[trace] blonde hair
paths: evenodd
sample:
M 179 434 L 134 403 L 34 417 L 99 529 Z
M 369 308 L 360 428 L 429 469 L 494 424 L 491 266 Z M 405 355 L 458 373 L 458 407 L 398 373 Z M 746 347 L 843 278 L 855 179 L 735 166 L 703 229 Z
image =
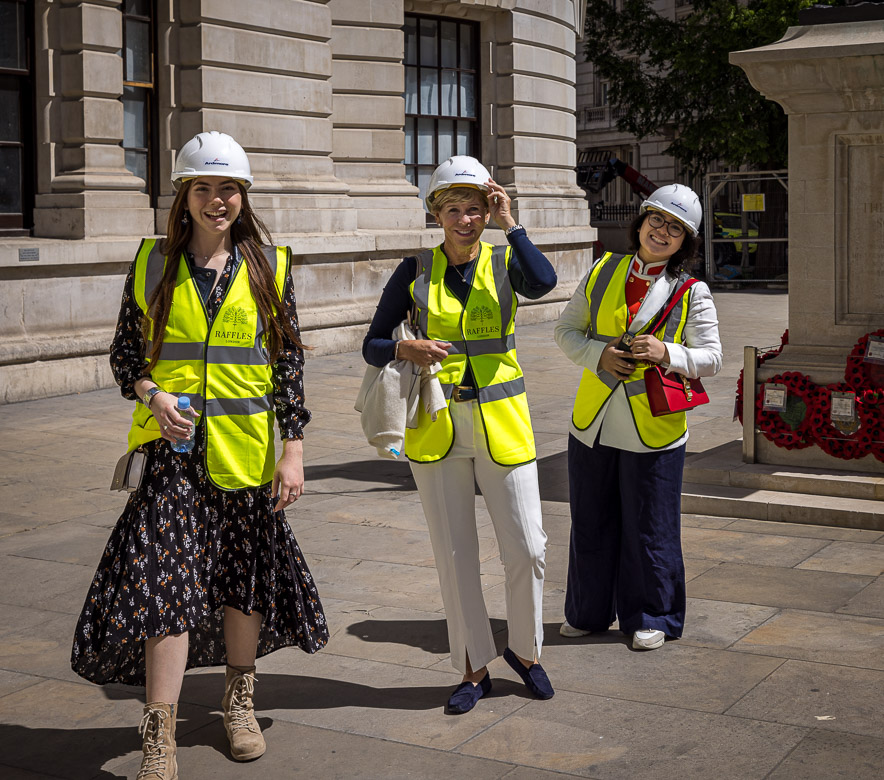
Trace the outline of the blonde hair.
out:
M 463 203 L 471 200 L 475 195 L 479 196 L 481 204 L 485 210 L 489 210 L 489 205 L 487 196 L 485 192 L 475 187 L 467 186 L 454 186 L 436 193 L 432 199 L 431 209 L 434 216 L 438 216 L 442 209 L 449 205 L 454 204 Z

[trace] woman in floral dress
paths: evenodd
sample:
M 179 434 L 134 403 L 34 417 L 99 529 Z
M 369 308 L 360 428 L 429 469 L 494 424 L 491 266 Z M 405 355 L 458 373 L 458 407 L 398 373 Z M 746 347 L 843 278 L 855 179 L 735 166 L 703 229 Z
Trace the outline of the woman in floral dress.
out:
M 178 191 L 169 216 L 166 240 L 144 239 L 126 279 L 118 323 L 111 351 L 111 366 L 125 398 L 136 401 L 128 447 L 146 453 L 145 475 L 111 534 L 85 602 L 74 637 L 71 666 L 82 677 L 99 684 L 112 682 L 146 686 L 140 780 L 174 780 L 178 775 L 174 733 L 178 697 L 186 668 L 227 664 L 222 708 L 233 759 L 250 760 L 262 755 L 266 747 L 253 711 L 256 658 L 288 645 L 313 653 L 327 643 L 328 630 L 316 587 L 283 512 L 303 493 L 302 438 L 310 413 L 304 406 L 302 357 L 288 247 L 272 247 L 267 229 L 249 206 L 247 191 L 252 181 L 247 155 L 231 137 L 214 131 L 197 135 L 178 154 L 172 181 Z M 177 409 L 178 397 L 187 396 L 199 414 L 194 423 Z M 178 453 L 171 446 L 195 432 L 193 451 Z M 273 417 L 283 440 L 282 458 L 274 459 Z

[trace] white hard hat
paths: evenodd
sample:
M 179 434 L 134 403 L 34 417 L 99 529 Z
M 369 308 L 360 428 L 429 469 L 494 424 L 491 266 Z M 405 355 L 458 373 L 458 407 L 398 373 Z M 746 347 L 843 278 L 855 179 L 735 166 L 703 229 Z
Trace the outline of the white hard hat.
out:
M 676 218 L 686 226 L 695 237 L 698 233 L 702 218 L 702 209 L 699 198 L 695 192 L 687 186 L 679 184 L 671 184 L 657 189 L 641 204 L 640 215 L 651 209 L 662 211 Z
M 173 186 L 179 190 L 182 181 L 200 176 L 222 176 L 241 181 L 247 190 L 253 182 L 248 158 L 242 147 L 229 135 L 216 131 L 200 132 L 184 145 L 176 156 L 175 168 L 171 176 Z
M 425 197 L 425 203 L 428 211 L 432 211 L 432 203 L 436 193 L 451 187 L 472 187 L 485 192 L 489 190 L 487 183 L 491 173 L 475 158 L 463 155 L 458 155 L 449 158 L 438 166 L 431 177 Z

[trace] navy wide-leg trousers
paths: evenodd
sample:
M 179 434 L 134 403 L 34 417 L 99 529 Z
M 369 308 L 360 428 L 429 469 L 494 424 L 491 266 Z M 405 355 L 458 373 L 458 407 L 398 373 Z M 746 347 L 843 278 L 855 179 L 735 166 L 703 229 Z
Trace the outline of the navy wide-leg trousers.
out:
M 682 636 L 685 613 L 685 577 L 681 546 L 681 486 L 686 446 L 657 452 L 634 453 L 601 445 L 598 441 L 591 448 L 570 435 L 568 454 L 571 517 L 572 521 L 565 613 L 568 623 L 577 628 L 592 631 L 605 631 L 618 617 L 621 631 L 627 633 L 646 628 L 661 630 L 671 637 Z

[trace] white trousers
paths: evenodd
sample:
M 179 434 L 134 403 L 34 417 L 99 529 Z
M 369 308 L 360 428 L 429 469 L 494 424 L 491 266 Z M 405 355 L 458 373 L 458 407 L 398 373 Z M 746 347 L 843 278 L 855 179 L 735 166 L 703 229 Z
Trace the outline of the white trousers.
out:
M 440 461 L 427 464 L 410 462 L 421 500 L 433 548 L 447 620 L 452 665 L 465 674 L 467 652 L 473 670 L 481 669 L 497 656 L 480 580 L 479 545 L 476 524 L 474 483 L 478 484 L 492 520 L 505 572 L 505 593 L 510 650 L 527 660 L 540 657 L 543 637 L 542 606 L 546 535 L 543 529 L 536 462 L 514 467 L 501 466 L 493 462 L 488 451 L 485 431 L 477 401 L 451 402 L 449 407 L 455 432 L 455 441 L 448 455 Z

